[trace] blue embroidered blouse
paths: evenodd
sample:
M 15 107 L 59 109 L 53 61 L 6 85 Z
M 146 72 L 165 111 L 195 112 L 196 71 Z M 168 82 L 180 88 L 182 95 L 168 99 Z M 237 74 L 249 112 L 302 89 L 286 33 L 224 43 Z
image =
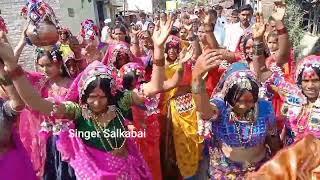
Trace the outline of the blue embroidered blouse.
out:
M 251 132 L 251 124 L 247 123 L 243 123 L 230 121 L 230 117 L 231 107 L 223 99 L 219 98 L 214 98 L 209 101 L 213 104 L 219 109 L 219 115 L 216 119 L 212 121 L 212 130 L 214 135 L 217 140 L 228 145 L 232 147 L 253 147 L 258 145 L 264 143 L 267 135 L 275 135 L 277 132 L 276 128 L 276 124 L 274 112 L 271 102 L 266 101 L 262 99 L 258 100 L 258 112 L 257 119 L 254 123 Z

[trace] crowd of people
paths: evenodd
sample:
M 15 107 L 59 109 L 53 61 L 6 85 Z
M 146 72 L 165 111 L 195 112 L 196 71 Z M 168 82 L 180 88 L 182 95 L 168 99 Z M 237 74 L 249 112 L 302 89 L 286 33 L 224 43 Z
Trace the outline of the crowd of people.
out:
M 285 180 L 304 179 L 320 179 L 320 53 L 310 55 L 302 59 L 295 59 L 285 22 L 286 8 L 284 3 L 275 3 L 274 11 L 270 17 L 265 17 L 260 13 L 255 13 L 249 4 L 234 10 L 228 18 L 223 15 L 223 7 L 218 5 L 211 7 L 183 8 L 171 13 L 161 12 L 148 17 L 143 12 L 139 13 L 139 19 L 116 18 L 114 22 L 106 18 L 101 32 L 92 19 L 82 21 L 79 34 L 75 35 L 66 27 L 61 27 L 49 5 L 41 1 L 30 1 L 22 13 L 28 22 L 16 47 L 12 48 L 6 36 L 10 36 L 4 19 L 0 19 L 0 179 L 10 180 L 21 179 L 70 180 L 74 179 L 93 180 L 103 180 L 184 179 L 188 180 L 279 179 Z M 17 63 L 26 44 L 36 46 L 36 72 L 26 71 Z M 134 133 L 142 132 L 142 136 L 134 137 Z M 107 131 L 115 136 L 103 136 Z M 125 131 L 131 136 L 121 136 Z

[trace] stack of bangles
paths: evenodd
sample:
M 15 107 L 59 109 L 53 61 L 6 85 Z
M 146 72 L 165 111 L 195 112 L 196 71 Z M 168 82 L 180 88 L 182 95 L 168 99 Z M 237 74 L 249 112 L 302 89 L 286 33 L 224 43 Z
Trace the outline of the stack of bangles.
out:
M 24 71 L 21 66 L 17 65 L 17 66 L 14 70 L 10 71 L 6 71 L 7 75 L 11 80 L 15 80 L 17 79 L 25 74 Z
M 153 60 L 153 64 L 157 65 L 155 66 L 163 67 L 165 64 L 165 58 L 161 58 L 163 59 L 155 59 Z
M 261 56 L 264 55 L 264 49 L 265 51 L 264 47 L 264 43 L 262 42 L 255 42 L 253 48 L 253 54 L 257 56 Z
M 192 83 L 192 85 L 191 90 L 193 94 L 200 94 L 206 91 L 206 85 L 204 81 L 202 80 L 201 79 L 200 84 L 196 84 Z

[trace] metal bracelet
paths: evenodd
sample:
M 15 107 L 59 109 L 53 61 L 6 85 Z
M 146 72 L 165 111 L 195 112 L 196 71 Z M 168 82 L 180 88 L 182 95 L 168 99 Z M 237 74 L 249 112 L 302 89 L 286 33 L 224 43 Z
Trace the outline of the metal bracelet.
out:
M 191 90 L 193 94 L 200 94 L 206 90 L 205 82 L 204 81 L 200 81 L 200 84 L 196 84 L 192 83 L 192 87 Z
M 154 59 L 153 62 L 154 65 L 162 67 L 165 65 L 165 58 L 161 59 Z

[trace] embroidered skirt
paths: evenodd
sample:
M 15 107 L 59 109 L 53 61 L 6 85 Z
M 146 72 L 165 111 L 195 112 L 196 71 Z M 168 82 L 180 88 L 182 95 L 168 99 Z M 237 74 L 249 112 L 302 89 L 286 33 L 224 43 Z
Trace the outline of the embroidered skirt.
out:
M 270 153 L 267 151 L 265 158 L 258 162 L 253 164 L 246 164 L 235 162 L 227 158 L 223 153 L 220 148 L 216 147 L 210 147 L 209 150 L 210 163 L 209 168 L 209 172 L 211 179 L 212 180 L 245 180 L 245 177 L 248 172 L 252 172 L 257 170 L 260 166 L 268 160 L 270 159 Z

